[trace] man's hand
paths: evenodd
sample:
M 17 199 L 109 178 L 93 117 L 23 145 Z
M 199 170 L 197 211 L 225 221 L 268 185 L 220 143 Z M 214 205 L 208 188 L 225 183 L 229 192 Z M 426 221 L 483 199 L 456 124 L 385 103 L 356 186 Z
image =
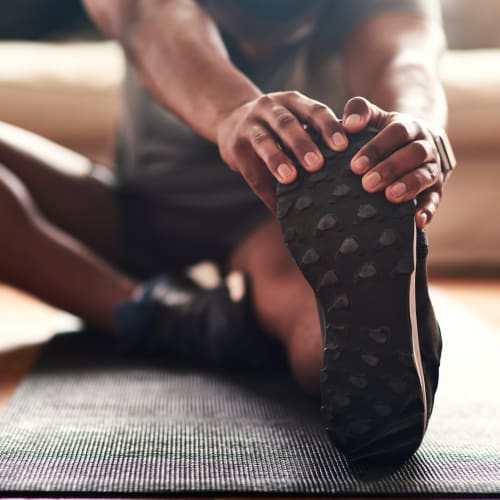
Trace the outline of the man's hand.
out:
M 343 127 L 330 108 L 297 92 L 291 91 L 266 94 L 243 104 L 222 119 L 217 128 L 217 141 L 221 156 L 231 169 L 241 174 L 252 189 L 274 214 L 275 212 L 275 179 L 284 184 L 293 182 L 298 174 L 291 157 L 283 151 L 284 147 L 306 171 L 313 172 L 319 170 L 323 164 L 324 160 L 318 148 L 304 128 L 305 123 L 320 133 L 327 145 L 336 151 L 343 151 L 348 145 Z
M 364 189 L 369 192 L 385 191 L 385 195 L 390 202 L 399 203 L 417 198 L 416 225 L 421 228 L 430 222 L 435 213 L 442 195 L 443 183 L 440 160 L 433 138 L 423 122 L 408 115 L 395 112 L 386 112 L 362 97 L 355 97 L 346 104 L 343 115 L 343 123 L 345 130 L 351 133 L 358 132 L 368 126 L 373 126 L 380 132 L 352 158 L 351 167 L 354 173 L 361 175 Z

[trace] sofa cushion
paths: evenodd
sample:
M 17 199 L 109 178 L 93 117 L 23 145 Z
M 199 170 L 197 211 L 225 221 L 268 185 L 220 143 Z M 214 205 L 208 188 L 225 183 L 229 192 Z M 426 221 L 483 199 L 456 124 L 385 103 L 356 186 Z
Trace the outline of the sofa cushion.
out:
M 56 43 L 1 42 L 0 50 L 0 119 L 25 128 L 85 153 L 109 148 L 113 138 L 119 103 L 119 89 L 124 73 L 123 53 L 114 42 Z
M 453 49 L 471 49 L 500 47 L 500 32 L 499 28 L 500 10 L 500 1 L 496 0 L 441 0 L 443 15 L 444 26 L 448 40 L 449 47 Z
M 484 49 L 486 50 L 447 51 L 441 65 L 442 80 L 445 86 L 449 104 L 449 128 L 450 136 L 455 146 L 460 149 L 469 148 L 500 148 L 500 49 Z

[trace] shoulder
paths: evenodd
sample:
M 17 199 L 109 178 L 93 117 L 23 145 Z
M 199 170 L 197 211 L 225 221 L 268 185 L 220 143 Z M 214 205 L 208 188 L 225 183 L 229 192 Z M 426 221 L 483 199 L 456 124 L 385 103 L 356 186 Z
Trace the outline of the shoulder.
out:
M 351 32 L 361 24 L 373 17 L 388 13 L 408 13 L 434 19 L 440 20 L 440 10 L 439 3 L 434 0 L 338 0 L 334 2 L 325 2 L 324 6 L 318 21 L 313 38 L 315 45 L 325 45 L 330 48 L 339 48 Z

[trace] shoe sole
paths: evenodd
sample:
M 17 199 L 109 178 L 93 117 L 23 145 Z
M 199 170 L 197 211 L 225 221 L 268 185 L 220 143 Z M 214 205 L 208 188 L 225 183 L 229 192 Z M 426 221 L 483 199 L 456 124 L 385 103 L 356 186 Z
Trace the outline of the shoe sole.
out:
M 382 193 L 368 193 L 362 188 L 361 178 L 350 170 L 350 159 L 377 132 L 368 129 L 360 133 L 349 136 L 349 148 L 343 153 L 332 152 L 320 140 L 318 145 L 325 157 L 325 166 L 314 174 L 300 169 L 297 180 L 293 184 L 277 186 L 278 215 L 286 245 L 316 295 L 323 336 L 323 364 L 320 375 L 322 410 L 327 430 L 335 445 L 352 461 L 400 461 L 410 457 L 418 447 L 425 431 L 427 410 L 423 368 L 420 353 L 415 302 L 416 233 L 414 220 L 415 202 L 391 204 Z

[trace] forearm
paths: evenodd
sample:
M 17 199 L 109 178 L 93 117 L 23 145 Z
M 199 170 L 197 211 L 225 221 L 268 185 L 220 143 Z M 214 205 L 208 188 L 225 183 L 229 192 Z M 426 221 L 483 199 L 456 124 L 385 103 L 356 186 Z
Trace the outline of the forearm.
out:
M 444 48 L 444 38 L 438 25 L 427 22 L 411 17 L 388 16 L 374 21 L 364 26 L 356 39 L 346 46 L 344 57 L 346 69 L 346 78 L 349 90 L 354 95 L 362 95 L 385 110 L 401 112 L 425 120 L 436 127 L 442 127 L 446 124 L 447 110 L 446 98 L 438 75 L 437 65 Z
M 384 109 L 408 114 L 414 117 L 423 119 L 436 127 L 444 127 L 446 123 L 447 111 L 446 100 L 443 89 L 435 72 L 430 70 L 421 63 L 410 62 L 402 63 L 387 64 L 381 73 L 380 77 L 376 84 L 366 89 L 363 95 Z
M 108 34 L 120 41 L 128 56 L 134 63 L 145 85 L 159 103 L 182 119 L 195 131 L 209 140 L 215 142 L 218 124 L 221 118 L 240 104 L 255 98 L 261 94 L 258 88 L 231 63 L 216 26 L 207 14 L 193 0 L 136 1 L 133 5 L 121 0 L 106 0 L 107 12 L 103 0 L 86 0 L 87 7 L 95 19 Z M 127 15 L 122 13 L 127 8 Z
M 388 202 L 397 203 L 417 199 L 415 219 L 418 227 L 423 228 L 432 220 L 442 195 L 444 178 L 440 154 L 431 128 L 445 127 L 447 108 L 443 90 L 439 81 L 437 65 L 445 46 L 442 30 L 437 19 L 401 13 L 393 13 L 378 16 L 360 26 L 349 38 L 344 46 L 343 57 L 347 85 L 351 93 L 358 96 L 349 100 L 344 109 L 344 125 L 352 134 L 370 124 L 380 130 L 372 140 L 358 151 L 351 162 L 351 167 L 356 174 L 361 175 L 363 188 L 369 192 L 384 192 Z M 429 12 L 436 4 L 435 0 L 429 0 Z

